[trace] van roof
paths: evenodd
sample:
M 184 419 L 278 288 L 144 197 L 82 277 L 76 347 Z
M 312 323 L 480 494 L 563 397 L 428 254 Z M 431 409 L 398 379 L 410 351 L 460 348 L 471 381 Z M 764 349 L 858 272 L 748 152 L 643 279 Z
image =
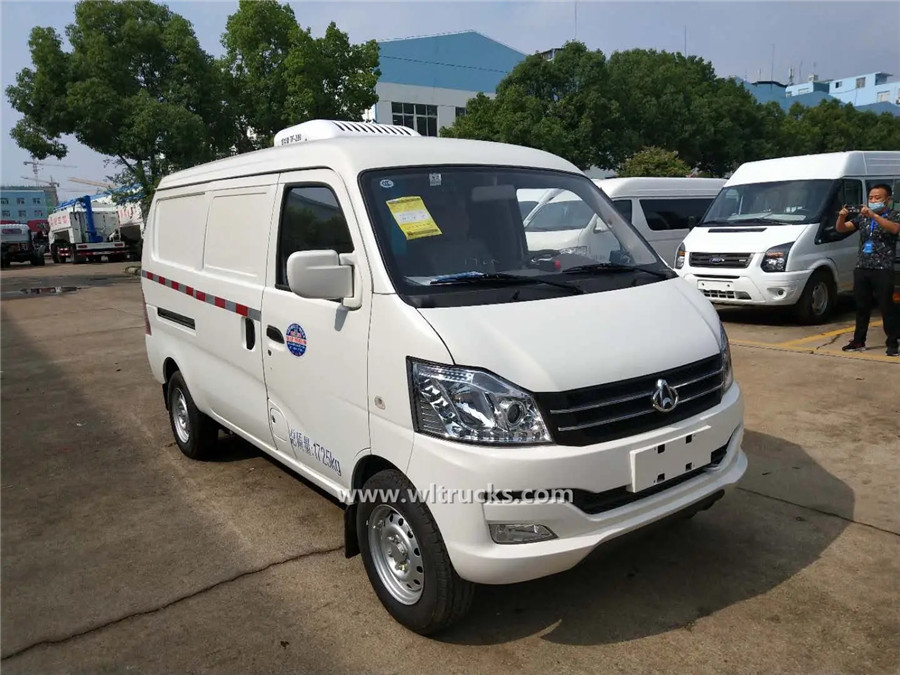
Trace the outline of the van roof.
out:
M 253 175 L 317 168 L 331 168 L 345 175 L 354 175 L 369 169 L 412 166 L 459 165 L 493 165 L 543 168 L 581 174 L 580 170 L 568 161 L 547 152 L 520 146 L 492 142 L 428 137 L 367 137 L 359 136 L 310 141 L 255 151 L 201 165 L 171 174 L 162 179 L 158 189 L 162 190 L 218 180 Z
M 623 197 L 687 197 L 692 196 L 715 197 L 726 182 L 726 179 L 683 177 L 678 178 L 662 177 L 628 177 L 624 178 L 594 179 L 594 181 L 610 198 Z
M 835 179 L 845 176 L 862 176 L 881 177 L 900 176 L 900 152 L 888 151 L 852 151 L 846 152 L 806 155 L 771 159 L 745 163 L 739 167 L 728 181 L 728 185 L 782 181 L 786 180 Z

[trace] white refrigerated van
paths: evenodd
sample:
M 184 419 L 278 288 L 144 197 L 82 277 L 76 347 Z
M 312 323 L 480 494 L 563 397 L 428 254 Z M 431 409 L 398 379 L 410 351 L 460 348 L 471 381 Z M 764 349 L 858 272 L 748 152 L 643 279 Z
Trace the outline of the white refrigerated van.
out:
M 317 120 L 280 132 L 274 147 L 174 173 L 162 179 L 147 217 L 142 271 L 148 359 L 163 392 L 176 442 L 189 458 L 213 457 L 220 426 L 239 435 L 346 504 L 345 529 L 347 555 L 360 551 L 375 592 L 393 617 L 417 632 L 430 634 L 460 617 L 471 602 L 473 583 L 514 583 L 569 569 L 604 541 L 676 513 L 692 513 L 713 503 L 745 472 L 741 392 L 733 378 L 727 337 L 711 304 L 669 270 L 577 166 L 540 150 L 483 142 L 419 137 L 402 127 Z M 521 189 L 568 191 L 603 222 L 616 259 L 529 250 L 517 197 Z
M 714 178 L 688 178 L 635 177 L 627 178 L 595 179 L 595 183 L 603 190 L 626 220 L 630 221 L 668 265 L 673 264 L 677 248 L 689 231 L 702 217 L 726 181 Z M 547 195 L 532 208 L 526 218 L 526 231 L 529 241 L 534 247 L 584 251 L 596 246 L 604 247 L 603 225 L 568 192 Z M 520 203 L 526 195 L 520 195 Z
M 869 188 L 882 182 L 892 186 L 895 197 L 900 189 L 900 152 L 867 152 L 858 151 L 782 158 L 746 163 L 736 170 L 708 211 L 703 221 L 687 235 L 676 256 L 675 270 L 713 302 L 736 305 L 794 306 L 800 320 L 809 323 L 823 322 L 831 315 L 838 292 L 851 291 L 859 244 L 858 232 L 838 233 L 835 228 L 838 213 L 843 205 L 859 206 L 865 203 Z

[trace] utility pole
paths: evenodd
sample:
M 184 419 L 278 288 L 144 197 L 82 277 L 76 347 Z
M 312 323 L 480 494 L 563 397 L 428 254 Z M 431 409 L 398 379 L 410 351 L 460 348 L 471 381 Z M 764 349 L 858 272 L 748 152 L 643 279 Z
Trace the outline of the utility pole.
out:
M 688 56 L 687 45 L 687 27 L 685 24 L 684 29 L 684 50 L 683 54 L 686 58 Z
M 772 54 L 771 69 L 771 73 L 770 80 L 774 82 L 774 78 L 775 50 L 775 45 L 776 44 L 772 43 Z

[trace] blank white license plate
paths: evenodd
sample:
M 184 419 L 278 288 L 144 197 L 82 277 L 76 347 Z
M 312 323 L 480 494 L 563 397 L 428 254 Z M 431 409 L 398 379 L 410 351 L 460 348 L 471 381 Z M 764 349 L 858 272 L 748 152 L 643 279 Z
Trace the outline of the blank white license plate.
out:
M 700 279 L 696 281 L 698 289 L 702 290 L 725 291 L 734 291 L 734 284 L 730 281 L 724 281 Z
M 632 450 L 630 455 L 632 482 L 628 489 L 634 493 L 667 481 L 706 465 L 710 463 L 712 448 L 705 432 L 710 427 L 706 426 L 688 436 L 647 448 Z M 691 441 L 687 442 L 688 437 Z

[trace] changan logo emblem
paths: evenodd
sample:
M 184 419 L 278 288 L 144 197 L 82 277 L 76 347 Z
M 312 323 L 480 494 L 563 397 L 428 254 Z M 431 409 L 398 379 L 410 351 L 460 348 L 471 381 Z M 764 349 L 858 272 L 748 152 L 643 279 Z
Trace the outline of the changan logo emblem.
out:
M 651 401 L 654 408 L 661 412 L 667 413 L 673 411 L 678 404 L 679 397 L 677 391 L 673 388 L 663 379 L 659 379 L 656 384 L 656 388 L 652 396 Z

